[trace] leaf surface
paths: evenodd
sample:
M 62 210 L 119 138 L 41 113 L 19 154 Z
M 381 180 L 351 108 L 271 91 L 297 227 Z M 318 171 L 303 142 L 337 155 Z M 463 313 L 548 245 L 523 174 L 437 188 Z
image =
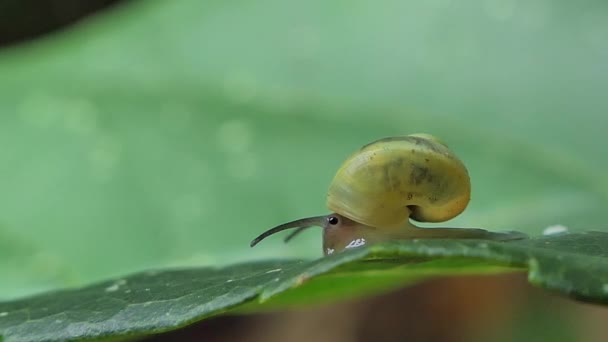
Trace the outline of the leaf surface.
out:
M 24 341 L 103 338 L 146 335 L 175 329 L 208 317 L 229 312 L 245 313 L 339 300 L 376 293 L 433 277 L 468 274 L 486 274 L 527 271 L 529 280 L 533 284 L 565 296 L 596 303 L 608 303 L 608 233 L 591 232 L 587 233 L 562 234 L 505 243 L 476 240 L 418 240 L 388 243 L 354 249 L 312 261 L 288 260 L 243 263 L 223 268 L 173 269 L 144 272 L 81 288 L 49 293 L 30 298 L 0 304 L 0 333 L 8 341 Z

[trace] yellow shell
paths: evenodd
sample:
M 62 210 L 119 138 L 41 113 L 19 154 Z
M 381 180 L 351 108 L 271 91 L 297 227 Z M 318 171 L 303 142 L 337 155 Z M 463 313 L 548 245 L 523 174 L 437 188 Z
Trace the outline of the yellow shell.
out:
M 331 210 L 355 221 L 373 227 L 385 227 L 406 224 L 409 218 L 422 222 L 439 222 L 448 220 L 460 214 L 469 203 L 471 186 L 467 168 L 439 139 L 427 134 L 414 134 L 408 136 L 384 138 L 366 145 L 347 159 L 337 172 L 329 188 L 327 199 L 327 207 Z

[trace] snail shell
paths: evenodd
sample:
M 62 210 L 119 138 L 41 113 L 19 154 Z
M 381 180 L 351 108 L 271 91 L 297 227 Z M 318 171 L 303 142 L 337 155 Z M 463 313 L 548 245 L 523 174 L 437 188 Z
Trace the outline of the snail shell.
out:
M 330 210 L 363 224 L 376 227 L 403 225 L 411 219 L 422 222 L 442 222 L 456 217 L 466 208 L 470 200 L 471 184 L 467 169 L 461 161 L 443 144 L 433 137 L 426 135 L 409 135 L 411 136 L 384 138 L 366 145 L 346 160 L 337 172 L 329 188 L 327 199 L 327 205 Z
M 501 240 L 521 239 L 526 236 L 517 232 L 494 232 L 473 228 L 419 228 L 411 223 L 410 219 L 421 222 L 440 222 L 452 219 L 464 211 L 470 201 L 471 185 L 467 169 L 460 159 L 440 140 L 429 134 L 414 134 L 406 136 L 385 138 L 369 143 L 350 156 L 340 167 L 330 185 L 327 197 L 327 206 L 333 213 L 326 215 L 300 219 L 277 226 L 264 232 L 251 242 L 252 247 L 268 236 L 287 229 L 296 228 L 284 241 L 288 241 L 305 229 L 312 226 L 323 226 L 323 253 L 327 255 L 347 249 L 383 241 L 419 238 L 471 238 Z

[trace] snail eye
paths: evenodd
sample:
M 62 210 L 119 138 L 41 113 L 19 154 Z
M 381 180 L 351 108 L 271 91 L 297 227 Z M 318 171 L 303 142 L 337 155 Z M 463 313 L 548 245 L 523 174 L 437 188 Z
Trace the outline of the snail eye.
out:
M 338 217 L 334 216 L 331 216 L 327 218 L 328 223 L 331 225 L 335 225 L 339 223 L 339 221 Z

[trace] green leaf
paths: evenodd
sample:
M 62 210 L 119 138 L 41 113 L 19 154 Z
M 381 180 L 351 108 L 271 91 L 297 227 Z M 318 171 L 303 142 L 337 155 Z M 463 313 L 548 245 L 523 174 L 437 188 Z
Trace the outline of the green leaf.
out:
M 561 234 L 539 238 L 504 243 L 478 240 L 419 240 L 387 243 L 359 248 L 312 261 L 275 261 L 253 262 L 221 268 L 206 268 L 150 271 L 108 281 L 82 288 L 54 292 L 30 298 L 0 304 L 0 334 L 8 341 L 24 341 L 102 338 L 145 335 L 175 329 L 210 316 L 231 312 L 250 312 L 345 298 L 382 291 L 432 277 L 449 275 L 528 271 L 529 281 L 533 284 L 570 297 L 598 303 L 608 303 L 608 233 L 590 232 L 573 234 Z

